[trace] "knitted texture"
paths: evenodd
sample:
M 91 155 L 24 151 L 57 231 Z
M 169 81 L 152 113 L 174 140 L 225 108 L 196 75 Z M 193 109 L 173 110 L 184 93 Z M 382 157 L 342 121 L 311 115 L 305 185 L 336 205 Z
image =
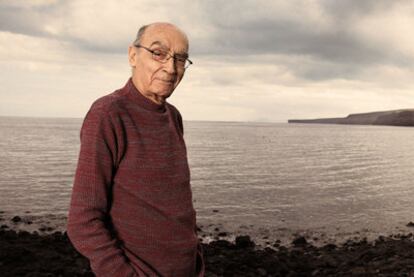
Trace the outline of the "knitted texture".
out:
M 85 117 L 81 130 L 81 144 L 68 217 L 67 230 L 69 238 L 77 250 L 89 259 L 93 272 L 99 277 L 166 276 L 204 276 L 204 267 L 202 249 L 196 234 L 196 215 L 193 207 L 186 148 L 183 138 L 183 126 L 181 116 L 175 107 L 167 103 L 159 105 L 151 101 L 138 92 L 130 78 L 124 87 L 95 101 Z

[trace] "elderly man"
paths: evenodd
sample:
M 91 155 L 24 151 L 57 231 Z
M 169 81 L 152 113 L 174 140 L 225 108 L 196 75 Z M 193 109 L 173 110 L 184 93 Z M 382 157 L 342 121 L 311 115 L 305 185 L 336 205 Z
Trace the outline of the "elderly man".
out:
M 202 251 L 196 232 L 196 219 L 192 201 L 192 195 L 185 143 L 183 139 L 183 125 L 181 116 L 177 109 L 166 101 L 181 80 L 187 67 L 192 63 L 188 58 L 188 41 L 186 35 L 174 25 L 166 23 L 154 23 L 142 27 L 138 32 L 136 40 L 129 48 L 128 56 L 132 71 L 132 76 L 124 87 L 95 101 L 85 117 L 81 131 L 81 145 L 68 218 L 67 230 L 69 238 L 77 250 L 89 259 L 93 271 L 98 277 L 167 276 L 204 276 L 204 265 Z

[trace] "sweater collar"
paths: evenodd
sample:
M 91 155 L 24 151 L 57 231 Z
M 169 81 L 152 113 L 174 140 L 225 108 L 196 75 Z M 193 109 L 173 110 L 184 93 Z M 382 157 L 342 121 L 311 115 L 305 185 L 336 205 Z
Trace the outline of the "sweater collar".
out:
M 161 104 L 158 104 L 145 97 L 142 93 L 138 91 L 138 90 L 133 83 L 132 78 L 133 77 L 130 77 L 125 87 L 132 100 L 140 106 L 148 110 L 157 112 L 161 113 L 165 111 L 166 109 L 166 105 L 165 103 Z

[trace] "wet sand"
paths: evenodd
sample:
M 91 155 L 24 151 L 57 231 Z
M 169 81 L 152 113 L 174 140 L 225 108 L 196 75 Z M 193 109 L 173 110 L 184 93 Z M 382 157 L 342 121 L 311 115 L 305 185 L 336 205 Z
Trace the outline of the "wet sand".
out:
M 414 276 L 414 244 L 412 233 L 405 235 L 396 235 L 385 237 L 379 237 L 373 241 L 367 241 L 366 239 L 350 240 L 341 245 L 329 244 L 318 247 L 312 245 L 303 237 L 296 237 L 288 247 L 281 245 L 277 238 L 267 247 L 259 247 L 247 236 L 237 236 L 234 242 L 230 242 L 224 239 L 228 234 L 221 234 L 216 240 L 203 244 L 206 266 L 206 277 L 219 276 Z M 10 230 L 9 225 L 3 224 L 0 228 L 0 276 L 20 276 L 71 276 L 94 276 L 89 267 L 88 261 L 75 250 L 64 232 L 45 233 L 45 230 L 31 233 L 24 231 Z

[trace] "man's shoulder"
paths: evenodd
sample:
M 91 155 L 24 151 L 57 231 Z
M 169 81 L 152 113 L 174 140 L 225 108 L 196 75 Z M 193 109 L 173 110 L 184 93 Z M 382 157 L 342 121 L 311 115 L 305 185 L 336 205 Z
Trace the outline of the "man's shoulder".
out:
M 119 89 L 114 91 L 113 92 L 100 97 L 93 102 L 90 108 L 90 112 L 92 111 L 96 112 L 105 113 L 115 112 L 122 108 L 122 107 L 126 101 L 126 97 L 125 93 L 123 89 Z
M 173 113 L 181 117 L 181 115 L 178 109 L 173 105 L 167 102 L 166 103 L 166 104 L 168 107 L 172 112 Z

